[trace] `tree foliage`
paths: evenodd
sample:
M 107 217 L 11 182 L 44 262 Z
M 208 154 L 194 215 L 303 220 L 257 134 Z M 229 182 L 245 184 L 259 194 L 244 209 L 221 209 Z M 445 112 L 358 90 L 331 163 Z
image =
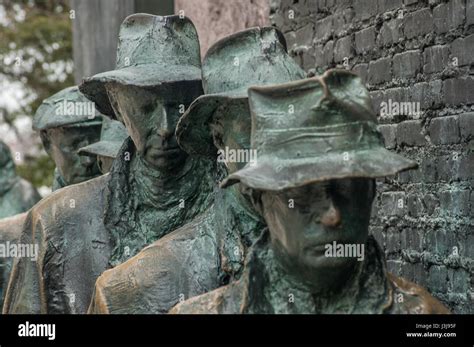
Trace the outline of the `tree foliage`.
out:
M 72 44 L 72 25 L 69 12 L 70 8 L 68 0 L 0 0 L 0 55 L 0 83 L 7 88 L 19 85 L 24 95 L 15 102 L 18 106 L 13 110 L 0 106 L 0 119 L 9 124 L 13 130 L 18 131 L 13 124 L 17 117 L 26 115 L 32 117 L 42 100 L 61 90 L 74 84 L 73 73 Z M 32 181 L 35 186 L 51 185 L 54 165 L 50 158 L 43 154 L 37 158 L 25 157 L 25 162 L 16 169 L 22 177 Z
M 27 94 L 28 103 L 20 103 L 21 108 L 12 114 L 8 114 L 6 110 L 2 110 L 5 121 L 10 122 L 19 114 L 32 115 L 43 99 L 64 88 L 73 84 L 72 65 L 72 36 L 71 21 L 69 17 L 69 5 L 67 0 L 1 0 L 6 16 L 7 26 L 0 26 L 0 78 L 5 78 L 12 82 L 21 82 Z

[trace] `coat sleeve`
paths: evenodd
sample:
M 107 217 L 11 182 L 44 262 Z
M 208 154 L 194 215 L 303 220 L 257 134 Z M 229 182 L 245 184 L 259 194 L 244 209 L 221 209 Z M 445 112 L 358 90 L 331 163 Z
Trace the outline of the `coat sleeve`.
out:
M 36 261 L 30 258 L 22 257 L 16 258 L 13 265 L 5 297 L 3 309 L 4 314 L 12 313 L 21 314 L 36 314 L 43 313 L 44 301 L 42 294 L 41 281 L 39 269 L 43 261 L 41 254 L 43 253 L 42 230 L 41 223 L 33 223 L 35 212 L 31 209 L 26 216 L 21 235 L 18 243 L 32 245 L 38 244 L 38 252 Z
M 95 285 L 94 291 L 90 305 L 88 309 L 88 314 L 109 314 L 109 306 L 107 302 L 107 298 L 103 290 L 104 286 L 102 282 L 103 277 L 101 275 L 97 281 Z

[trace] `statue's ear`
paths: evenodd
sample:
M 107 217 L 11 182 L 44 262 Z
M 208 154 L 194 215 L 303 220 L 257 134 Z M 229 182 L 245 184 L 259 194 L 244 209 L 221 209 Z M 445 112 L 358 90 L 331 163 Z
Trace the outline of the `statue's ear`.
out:
M 40 133 L 40 137 L 44 148 L 47 153 L 50 153 L 51 147 L 51 143 L 50 138 L 48 132 L 48 130 L 41 130 Z

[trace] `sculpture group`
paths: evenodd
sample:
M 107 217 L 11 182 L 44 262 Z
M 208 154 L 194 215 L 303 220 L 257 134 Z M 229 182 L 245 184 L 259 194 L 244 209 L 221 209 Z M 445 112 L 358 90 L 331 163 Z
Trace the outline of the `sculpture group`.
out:
M 277 313 L 449 313 L 445 307 L 421 287 L 386 272 L 384 254 L 368 231 L 376 178 L 415 168 L 417 163 L 385 149 L 368 92 L 358 76 L 346 70 L 330 70 L 321 76 L 308 78 L 287 53 L 284 36 L 274 27 L 252 28 L 224 38 L 211 47 L 201 63 L 198 34 L 187 17 L 134 14 L 125 19 L 120 30 L 116 69 L 86 78 L 80 86 L 69 88 L 45 100 L 35 115 L 34 126 L 57 167 L 53 194 L 10 214 L 25 213 L 0 221 L 0 241 L 39 245 L 37 260 L 19 256 L 12 262 L 0 260 L 3 271 L 3 313 Z M 95 112 L 66 112 L 57 105 L 94 102 Z M 0 179 L 13 182 L 10 173 Z

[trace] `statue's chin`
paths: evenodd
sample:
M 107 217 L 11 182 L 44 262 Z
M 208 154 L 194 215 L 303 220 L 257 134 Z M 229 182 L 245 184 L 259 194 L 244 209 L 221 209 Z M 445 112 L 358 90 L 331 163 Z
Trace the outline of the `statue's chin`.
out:
M 186 156 L 177 156 L 173 157 L 167 156 L 150 156 L 149 154 L 146 158 L 147 163 L 156 170 L 162 172 L 166 172 L 179 171 L 184 164 L 186 160 Z
M 358 262 L 354 259 L 344 258 L 328 258 L 323 255 L 303 254 L 302 256 L 284 261 L 284 265 L 289 273 L 298 278 L 315 293 L 334 292 L 338 291 L 351 279 Z

